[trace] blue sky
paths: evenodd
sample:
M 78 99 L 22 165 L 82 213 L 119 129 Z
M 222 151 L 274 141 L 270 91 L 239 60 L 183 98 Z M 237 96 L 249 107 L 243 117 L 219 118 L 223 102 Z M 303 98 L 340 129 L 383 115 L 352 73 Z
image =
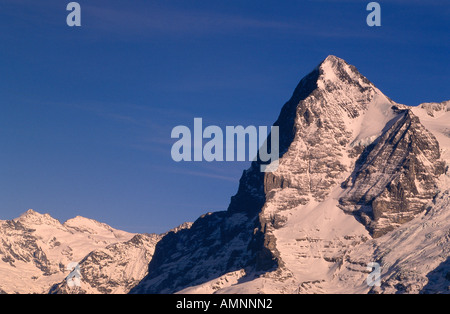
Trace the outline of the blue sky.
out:
M 172 128 L 178 125 L 192 126 L 194 117 L 202 117 L 204 125 L 273 125 L 282 106 L 290 97 L 299 80 L 330 54 L 337 55 L 355 66 L 387 95 L 395 101 L 409 105 L 449 99 L 450 4 L 447 0 L 409 1 L 396 0 L 381 1 L 382 27 L 369 28 L 366 24 L 366 1 L 300 1 L 198 0 L 134 1 L 102 0 L 78 1 L 82 11 L 82 27 L 72 29 L 66 25 L 66 1 L 1 0 L 0 6 L 0 219 L 11 219 L 31 208 L 49 214 L 62 221 L 80 214 L 132 232 L 163 232 L 185 221 L 192 221 L 205 212 L 225 210 L 232 195 L 236 193 L 241 172 L 249 166 L 246 162 L 200 163 L 175 163 L 170 157 Z

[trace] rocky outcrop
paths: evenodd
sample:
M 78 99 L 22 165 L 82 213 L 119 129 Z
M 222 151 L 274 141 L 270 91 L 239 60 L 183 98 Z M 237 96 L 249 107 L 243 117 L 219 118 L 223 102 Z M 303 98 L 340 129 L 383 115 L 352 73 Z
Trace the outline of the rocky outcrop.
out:
M 365 149 L 356 163 L 355 169 L 351 176 L 343 183 L 343 187 L 347 189 L 346 194 L 339 200 L 344 211 L 356 214 L 376 238 L 381 236 L 402 224 L 411 220 L 419 213 L 426 209 L 426 205 L 438 192 L 438 177 L 445 173 L 445 163 L 440 160 L 440 153 L 439 144 L 434 136 L 424 128 L 417 117 L 409 110 L 402 110 L 399 118 L 388 130 L 373 143 Z
M 44 276 L 49 276 L 59 271 L 58 267 L 52 267 L 50 262 L 45 253 L 39 245 L 38 240 L 33 234 L 35 230 L 27 227 L 20 221 L 15 221 L 11 220 L 3 223 L 0 227 L 1 244 L 0 249 L 0 254 L 2 262 L 9 264 L 12 268 L 17 268 L 19 263 L 27 263 L 31 264 L 39 270 L 41 271 Z

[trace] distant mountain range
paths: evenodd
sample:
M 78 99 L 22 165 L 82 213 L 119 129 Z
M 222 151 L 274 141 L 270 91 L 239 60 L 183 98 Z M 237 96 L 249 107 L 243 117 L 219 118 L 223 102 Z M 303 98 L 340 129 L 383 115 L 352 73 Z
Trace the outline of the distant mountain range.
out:
M 155 246 L 163 235 L 149 234 L 134 234 L 115 229 L 103 223 L 82 217 L 77 217 L 62 223 L 47 214 L 42 214 L 29 210 L 17 219 L 0 221 L 0 293 L 39 293 L 92 293 L 96 294 L 105 293 L 126 293 L 140 281 L 147 273 L 148 264 L 152 258 Z M 65 278 L 71 274 L 71 264 L 79 264 L 81 285 L 74 287 L 68 287 Z M 178 228 L 190 227 L 188 223 Z

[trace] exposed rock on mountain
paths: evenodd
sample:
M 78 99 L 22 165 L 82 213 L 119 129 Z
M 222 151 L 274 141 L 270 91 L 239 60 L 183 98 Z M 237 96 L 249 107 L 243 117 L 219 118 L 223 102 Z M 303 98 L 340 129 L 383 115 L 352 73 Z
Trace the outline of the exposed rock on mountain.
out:
M 375 237 L 381 236 L 413 218 L 425 209 L 426 204 L 438 193 L 437 183 L 438 177 L 445 173 L 445 162 L 440 159 L 440 152 L 439 145 L 435 137 L 420 123 L 419 119 L 409 109 L 400 111 L 402 115 L 383 135 L 365 149 L 357 161 L 355 170 L 343 185 L 347 190 L 345 194 L 340 200 L 343 209 L 357 214 Z
M 446 160 L 449 143 L 441 141 L 446 132 L 423 124 L 412 108 L 398 104 L 387 97 L 353 67 L 335 56 L 329 56 L 298 84 L 292 97 L 283 107 L 276 124 L 280 129 L 280 157 L 278 169 L 272 173 L 260 173 L 259 160 L 243 173 L 237 194 L 232 199 L 227 211 L 204 215 L 194 223 L 191 229 L 166 236 L 158 243 L 146 277 L 130 292 L 135 293 L 195 293 L 199 292 L 234 293 L 279 293 L 368 292 L 372 289 L 365 282 L 368 263 L 380 261 L 377 249 L 388 245 L 385 240 L 405 224 L 416 224 L 422 215 L 434 221 L 430 216 L 433 201 L 444 188 L 439 185 L 447 167 Z M 422 105 L 420 109 L 430 118 L 447 114 L 447 104 Z M 407 236 L 411 250 L 421 245 Z M 358 248 L 366 248 L 363 255 L 351 255 Z M 441 245 L 448 250 L 448 240 L 444 237 Z M 351 265 L 359 269 L 351 273 Z M 407 253 L 402 252 L 407 265 Z

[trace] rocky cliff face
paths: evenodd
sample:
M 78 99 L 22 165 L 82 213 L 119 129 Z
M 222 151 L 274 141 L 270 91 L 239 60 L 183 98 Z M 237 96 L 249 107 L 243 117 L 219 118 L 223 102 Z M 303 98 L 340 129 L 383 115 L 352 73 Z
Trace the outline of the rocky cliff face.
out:
M 328 292 L 339 291 L 333 280 L 340 272 L 351 251 L 372 239 L 382 237 L 423 213 L 439 191 L 438 182 L 446 168 L 436 136 L 427 129 L 408 107 L 393 102 L 352 66 L 335 56 L 330 56 L 299 83 L 292 97 L 283 107 L 276 124 L 280 129 L 280 165 L 274 173 L 261 173 L 258 161 L 243 173 L 237 194 L 232 198 L 228 211 L 203 215 L 189 230 L 167 236 L 159 242 L 149 266 L 149 273 L 131 293 L 216 292 Z M 375 261 L 373 252 L 365 254 L 363 266 Z M 360 291 L 367 292 L 369 288 L 360 286 Z
M 256 270 L 266 270 L 276 265 L 270 253 L 264 251 L 262 234 L 257 216 L 240 213 L 219 212 L 212 214 L 207 214 L 198 219 L 189 230 L 182 230 L 177 233 L 169 233 L 157 244 L 154 257 L 150 263 L 146 277 L 133 292 L 157 293 L 172 293 L 189 286 L 199 284 L 205 281 L 219 276 L 230 271 L 239 270 L 248 266 Z
M 374 237 L 379 237 L 408 221 L 424 210 L 426 205 L 438 192 L 437 182 L 440 175 L 444 174 L 445 168 L 445 162 L 440 159 L 440 150 L 438 141 L 420 122 L 418 118 L 409 109 L 398 111 L 401 115 L 389 129 L 373 143 L 366 148 L 357 160 L 355 169 L 350 177 L 343 183 L 346 193 L 340 200 L 341 208 L 348 212 L 356 214 L 369 229 Z

